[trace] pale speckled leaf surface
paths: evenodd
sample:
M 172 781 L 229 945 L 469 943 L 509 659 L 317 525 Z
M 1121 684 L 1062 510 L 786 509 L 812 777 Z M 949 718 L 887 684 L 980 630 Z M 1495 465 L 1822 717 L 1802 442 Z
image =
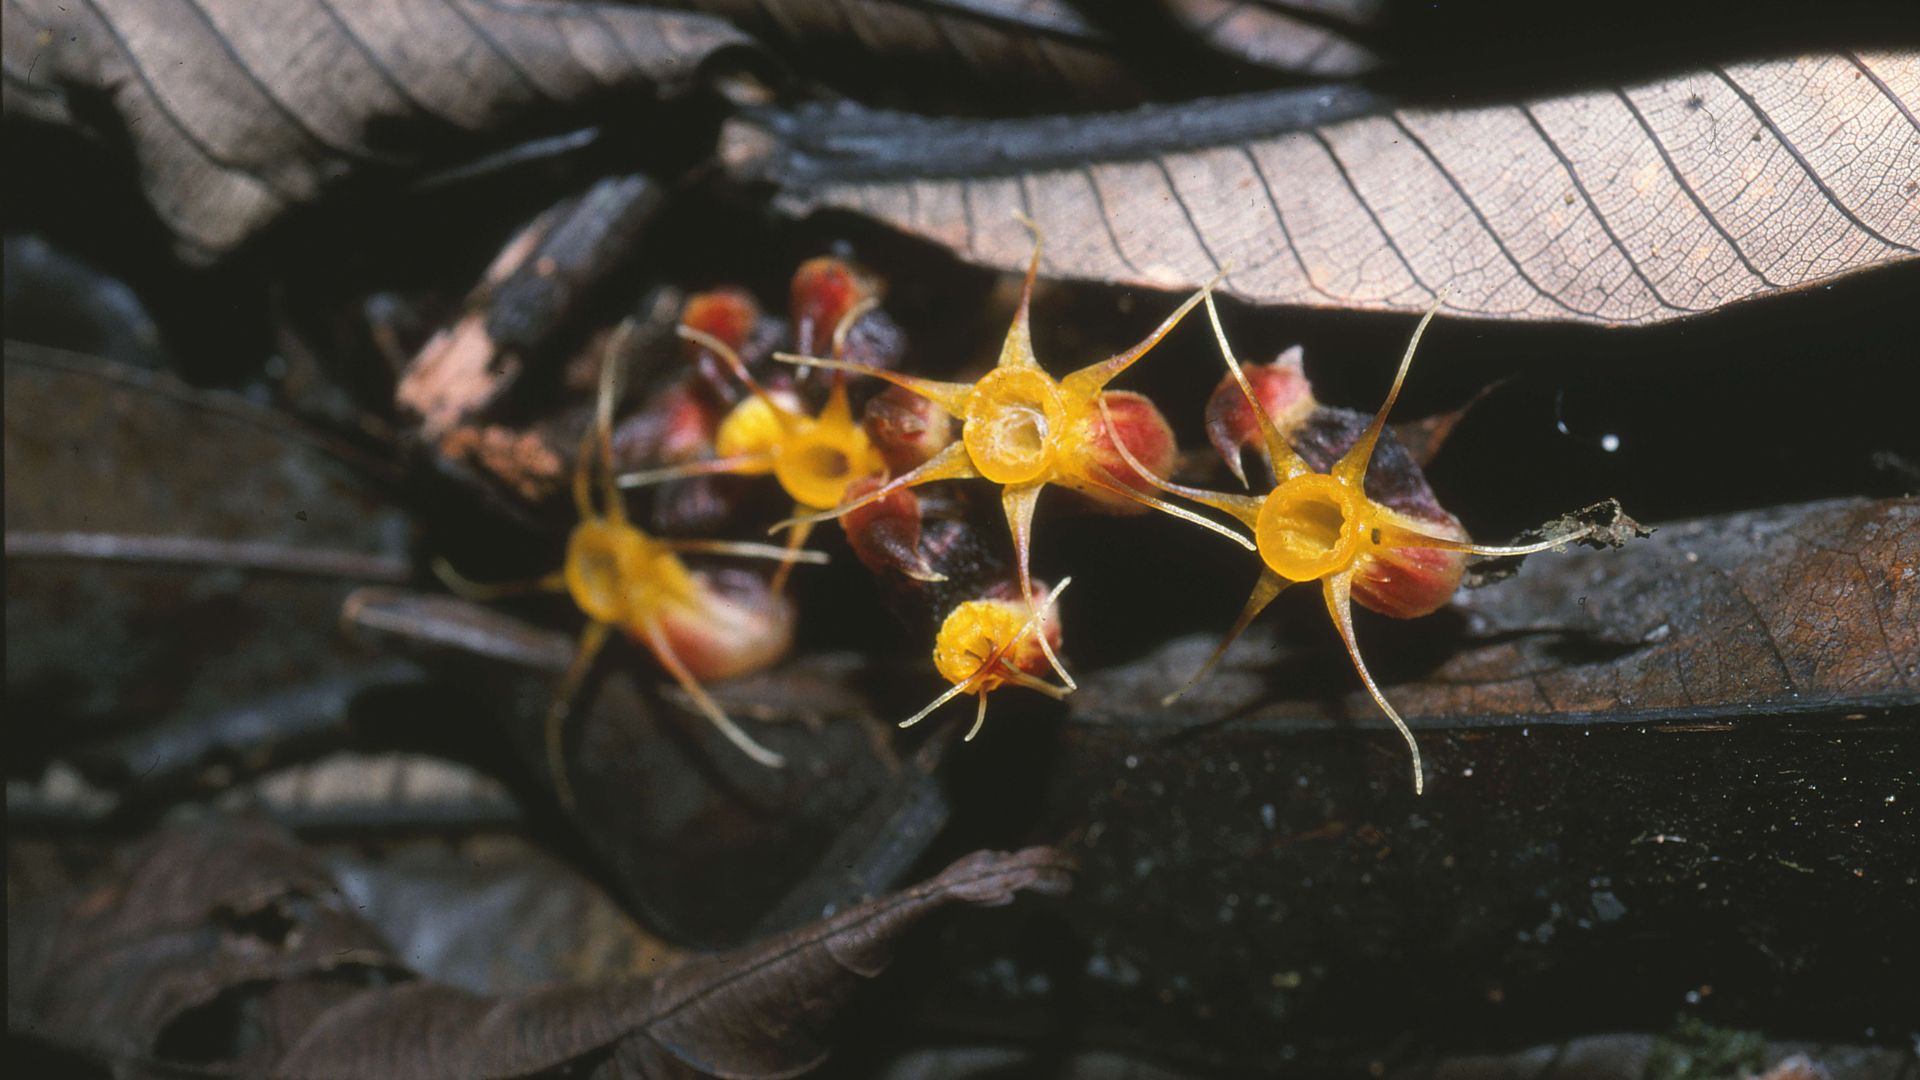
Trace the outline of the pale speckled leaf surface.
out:
M 1632 325 L 1656 323 L 1914 257 L 1920 235 L 1920 53 L 1860 52 L 1724 65 L 1647 82 L 1525 102 L 1456 109 L 1397 109 L 1280 133 L 1077 161 L 1036 155 L 1039 165 L 945 175 L 936 167 L 885 169 L 843 159 L 803 160 L 805 131 L 787 134 L 764 173 L 787 180 L 781 201 L 790 210 L 849 209 L 945 245 L 970 261 L 1011 270 L 1025 264 L 1031 241 L 1014 214 L 1030 214 L 1049 237 L 1042 270 L 1053 276 L 1173 289 L 1195 287 L 1231 263 L 1224 291 L 1254 303 L 1412 312 L 1425 309 L 1442 289 L 1449 313 L 1484 318 Z
M 6 110 L 52 122 L 74 122 L 77 95 L 102 95 L 133 157 L 146 195 L 185 253 L 204 260 L 236 247 L 260 228 L 356 172 L 414 166 L 480 146 L 490 133 L 618 93 L 643 97 L 684 88 L 709 54 L 747 39 L 723 21 L 703 15 L 608 3 L 546 0 L 12 0 L 4 6 Z

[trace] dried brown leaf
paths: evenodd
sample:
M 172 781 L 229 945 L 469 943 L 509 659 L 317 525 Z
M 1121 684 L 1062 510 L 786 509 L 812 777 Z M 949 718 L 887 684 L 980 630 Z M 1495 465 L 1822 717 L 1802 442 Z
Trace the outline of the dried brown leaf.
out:
M 187 256 L 205 260 L 229 251 L 291 208 L 311 202 L 351 174 L 405 169 L 475 148 L 502 126 L 546 118 L 611 95 L 669 94 L 688 86 L 701 62 L 718 49 L 747 40 L 723 20 L 611 3 L 540 0 L 91 0 L 85 3 L 21 0 L 4 11 L 7 110 L 58 122 L 76 121 L 75 93 L 105 94 L 135 158 L 146 195 Z
M 1521 103 L 1446 110 L 1385 108 L 1348 92 L 1235 99 L 1090 121 L 953 124 L 830 112 L 767 119 L 770 135 L 734 129 L 728 160 L 784 184 L 780 204 L 796 213 L 831 207 L 862 213 L 949 247 L 971 261 L 1011 270 L 1025 264 L 1032 242 L 1014 214 L 1029 214 L 1050 237 L 1042 268 L 1049 275 L 1167 288 L 1194 288 L 1231 262 L 1224 290 L 1256 303 L 1404 311 L 1425 310 L 1444 289 L 1444 311 L 1472 317 L 1630 325 L 1665 321 L 1913 257 L 1920 230 L 1920 53 L 1864 51 L 1725 65 L 1650 82 Z
M 671 4 L 724 16 L 757 36 L 797 68 L 843 90 L 884 93 L 888 100 L 910 99 L 924 107 L 954 103 L 971 110 L 1020 106 L 1030 112 L 1038 100 L 1060 107 L 1130 104 L 1141 97 L 1137 65 L 1129 65 L 1104 30 L 1065 0 L 672 0 Z
M 953 902 L 987 905 L 1008 904 L 1019 891 L 1062 892 L 1070 884 L 1065 858 L 1051 849 L 1035 848 L 1010 854 L 978 851 L 923 884 L 854 907 L 811 926 L 730 952 L 691 960 L 662 976 L 589 986 L 559 986 L 503 998 L 485 998 L 426 983 L 369 991 L 323 1015 L 272 1071 L 278 1076 L 513 1077 L 549 1068 L 614 1044 L 618 1075 L 653 1076 L 697 1072 L 730 1077 L 787 1077 L 807 1071 L 827 1056 L 824 1026 L 856 985 L 884 969 L 901 934 L 933 912 Z
M 1324 21 L 1329 14 L 1363 19 L 1378 16 L 1377 5 L 1364 2 L 1344 5 L 1310 3 L 1297 0 L 1164 0 L 1174 19 L 1215 49 L 1261 67 L 1306 76 L 1341 78 L 1364 74 L 1380 66 L 1380 58 L 1337 24 Z

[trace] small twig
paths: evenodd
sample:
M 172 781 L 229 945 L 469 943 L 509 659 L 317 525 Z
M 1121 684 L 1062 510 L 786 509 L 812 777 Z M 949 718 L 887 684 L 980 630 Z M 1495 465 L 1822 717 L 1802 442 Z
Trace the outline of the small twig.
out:
M 213 567 L 331 578 L 362 582 L 400 584 L 412 578 L 411 562 L 404 557 L 250 541 L 223 541 L 189 537 L 73 532 L 6 532 L 5 539 L 6 558 L 57 558 L 167 564 L 190 567 Z

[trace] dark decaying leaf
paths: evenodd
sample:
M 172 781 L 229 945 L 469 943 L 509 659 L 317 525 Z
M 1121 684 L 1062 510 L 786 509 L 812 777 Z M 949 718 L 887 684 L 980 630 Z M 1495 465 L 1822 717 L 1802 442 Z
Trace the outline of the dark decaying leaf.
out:
M 651 925 L 676 941 L 710 947 L 738 944 L 756 929 L 783 928 L 816 916 L 825 904 L 890 882 L 944 820 L 945 803 L 925 790 L 924 763 L 902 767 L 861 686 L 862 661 L 844 654 L 806 657 L 754 675 L 714 683 L 707 689 L 756 738 L 787 756 L 789 767 L 772 771 L 744 759 L 699 719 L 641 649 L 611 647 L 567 720 L 566 757 L 579 808 L 574 821 L 632 908 L 642 911 Z M 531 775 L 547 784 L 544 719 L 559 674 L 571 657 L 572 641 L 563 633 L 536 628 L 510 615 L 448 597 L 381 588 L 355 594 L 341 618 L 368 645 L 420 655 L 424 665 L 473 692 L 459 722 L 500 725 Z M 856 843 L 846 833 L 892 821 L 900 833 Z
M 350 970 L 375 971 L 395 966 L 379 936 L 348 908 L 323 866 L 276 827 L 254 819 L 217 819 L 171 826 L 119 853 L 105 871 L 73 893 L 57 893 L 8 904 L 9 1030 L 112 1060 L 151 1060 L 171 1024 L 238 987 Z
M 300 756 L 314 748 L 344 741 L 355 704 L 419 685 L 421 672 L 404 662 L 372 662 L 338 674 L 301 683 L 209 713 L 180 714 L 110 741 L 76 748 L 73 761 L 94 780 L 121 788 L 134 785 L 147 794 L 180 794 L 179 787 L 199 779 L 212 789 L 232 784 L 236 765 L 243 771 L 263 770 Z
M 159 329 L 141 297 L 124 281 L 36 234 L 19 235 L 10 230 L 4 240 L 4 311 L 7 338 L 66 349 L 137 367 L 158 368 L 168 360 Z
M 1610 1034 L 1583 1037 L 1507 1053 L 1449 1056 L 1397 1068 L 1386 1075 L 1396 1080 L 1675 1080 L 1682 1076 L 1736 1076 L 1730 1072 L 1664 1072 L 1655 1067 L 1674 1040 L 1639 1034 Z M 990 1080 L 1031 1070 L 1040 1075 L 1070 1077 L 1074 1080 L 1195 1080 L 1203 1074 L 1165 1068 L 1149 1060 L 1105 1052 L 1079 1053 L 1063 1059 L 1057 1053 L 996 1046 L 924 1049 L 894 1057 L 874 1074 L 874 1080 Z M 1901 1074 L 1904 1052 L 1897 1048 L 1750 1040 L 1758 1051 L 1744 1062 L 1753 1066 L 1749 1074 L 1762 1080 L 1884 1080 Z M 1724 1040 L 1748 1038 L 1745 1033 L 1715 1032 Z
M 1863 51 L 1731 64 L 1647 82 L 1506 105 L 1449 109 L 1382 108 L 1349 90 L 1225 100 L 1096 120 L 938 122 L 846 110 L 766 115 L 764 133 L 735 126 L 726 155 L 737 169 L 781 183 L 780 204 L 796 213 L 828 208 L 854 211 L 949 247 L 968 260 L 1009 270 L 1025 265 L 1032 241 L 1014 214 L 1029 214 L 1049 236 L 1043 274 L 1173 289 L 1199 286 L 1231 263 L 1223 290 L 1255 303 L 1418 312 L 1444 293 L 1443 311 L 1482 318 L 1644 325 L 1914 257 L 1920 230 L 1920 53 Z
M 205 260 L 232 249 L 292 207 L 308 203 L 352 174 L 407 169 L 477 149 L 487 136 L 619 93 L 640 99 L 685 89 L 703 59 L 746 38 L 721 20 L 690 13 L 606 3 L 564 3 L 551 0 L 139 0 L 108 0 L 79 4 L 25 0 L 5 6 L 6 111 L 53 121 L 103 120 L 81 97 L 104 96 L 118 122 L 113 137 L 130 145 L 148 198 L 187 256 Z
M 1731 719 L 1756 713 L 1887 708 L 1920 702 L 1920 591 L 1912 584 L 1920 558 L 1920 500 L 1820 503 L 1666 526 L 1621 550 L 1533 556 L 1516 577 L 1459 596 L 1448 648 L 1431 666 L 1386 655 L 1373 664 L 1387 692 L 1417 731 L 1424 721 L 1450 724 Z M 1301 693 L 1303 668 L 1317 660 L 1296 653 L 1275 658 L 1272 632 L 1230 653 L 1219 673 L 1199 686 L 1159 722 L 1183 726 L 1208 717 L 1235 716 L 1256 724 L 1319 725 L 1342 713 L 1360 726 L 1383 723 L 1355 692 L 1338 711 Z M 1172 674 L 1200 661 L 1211 642 L 1171 644 L 1153 662 L 1091 677 L 1070 703 L 1080 716 L 1154 723 L 1134 707 L 1152 683 L 1178 685 Z M 1398 637 L 1402 628 L 1372 619 L 1359 629 L 1361 644 Z M 1309 676 L 1304 685 L 1322 691 L 1327 681 Z
M 1304 0 L 1163 0 L 1175 19 L 1214 49 L 1262 67 L 1300 75 L 1331 79 L 1358 76 L 1379 67 L 1379 56 L 1352 38 L 1341 22 L 1376 21 L 1381 4 L 1367 0 L 1351 3 L 1327 3 Z
M 1368 618 L 1356 630 L 1384 687 L 1418 734 L 1427 766 L 1427 794 L 1415 797 L 1406 778 L 1406 749 L 1362 693 L 1315 597 L 1283 598 L 1261 622 L 1268 632 L 1171 710 L 1154 703 L 1198 664 L 1211 639 L 1180 642 L 1130 667 L 1088 674 L 1043 768 L 1024 768 L 1004 744 L 1020 735 L 988 725 L 979 773 L 956 782 L 958 821 L 985 815 L 1024 836 L 1067 837 L 1088 885 L 1043 922 L 1022 911 L 1002 929 L 958 925 L 947 966 L 918 973 L 937 989 L 925 1016 L 1024 1020 L 1028 1039 L 1058 1034 L 1235 1072 L 1360 1068 L 1394 1046 L 1386 1065 L 1608 1031 L 1664 1031 L 1683 1008 L 1714 1021 L 1844 1042 L 1906 1028 L 1920 1003 L 1909 909 L 1920 852 L 1920 589 L 1920 500 L 1822 502 L 1668 525 L 1620 550 L 1535 556 L 1516 578 L 1460 596 L 1457 613 L 1406 624 Z M 967 798 L 967 780 L 990 785 L 992 795 Z
M 728 953 L 691 958 L 659 975 L 544 987 L 490 998 L 422 979 L 381 986 L 384 972 L 406 977 L 319 862 L 283 832 L 264 823 L 215 817 L 173 825 L 130 848 L 78 895 L 54 894 L 9 907 L 9 1027 L 12 1032 L 119 1063 L 152 1063 L 173 1053 L 277 1076 L 509 1077 L 533 1074 L 593 1055 L 609 1067 L 600 1075 L 653 1076 L 702 1072 L 733 1076 L 792 1076 L 825 1058 L 827 1024 L 856 985 L 886 967 L 899 936 L 933 912 L 952 903 L 1005 905 L 1019 892 L 1063 893 L 1070 881 L 1068 862 L 1052 849 L 970 854 L 920 886 L 862 903 L 810 926 Z M 218 998 L 226 1015 L 246 1018 L 228 1028 L 206 1022 Z
M 1525 1077 L 1534 1080 L 1676 1080 L 1690 1076 L 1735 1076 L 1774 1080 L 1876 1080 L 1897 1075 L 1903 1067 L 1901 1051 L 1869 1045 L 1824 1045 L 1801 1042 L 1771 1042 L 1753 1033 L 1725 1031 L 1700 1025 L 1686 1025 L 1671 1035 L 1612 1034 L 1589 1036 L 1502 1054 L 1464 1055 L 1414 1065 L 1392 1074 L 1395 1079 L 1421 1077 L 1430 1080 L 1502 1080 Z M 1701 1042 L 1738 1051 L 1725 1058 L 1701 1053 Z
M 365 843 L 324 847 L 320 853 L 342 893 L 384 939 L 399 962 L 423 978 L 473 993 L 502 994 L 556 981 L 581 982 L 660 972 L 688 955 L 658 939 L 634 923 L 601 888 L 520 834 L 490 832 L 442 842 L 412 839 L 372 852 Z
M 68 740 L 169 715 L 218 713 L 264 694 L 358 668 L 365 660 L 346 649 L 334 625 L 341 599 L 359 582 L 405 580 L 411 573 L 408 520 L 352 452 L 306 433 L 298 425 L 232 396 L 189 389 L 170 378 L 9 342 L 5 367 L 7 626 L 7 700 L 15 734 Z
M 524 1075 L 617 1043 L 611 1075 L 657 1076 L 689 1071 L 732 1077 L 796 1076 L 826 1057 L 825 1026 L 858 982 L 884 969 L 900 935 L 934 911 L 955 902 L 992 906 L 1008 903 L 1022 890 L 1060 894 L 1069 887 L 1068 864 L 1051 849 L 1035 848 L 1009 854 L 981 852 L 965 857 L 925 883 L 848 909 L 805 928 L 724 954 L 693 959 L 659 977 L 588 986 L 564 986 L 491 1000 L 424 983 L 370 992 L 324 1015 L 274 1069 L 289 1078 L 382 1074 L 394 1077 L 498 1077 Z
M 1129 65 L 1104 30 L 1066 0 L 671 0 L 670 4 L 726 17 L 764 42 L 794 68 L 846 93 L 927 107 L 1032 111 L 1038 101 L 1056 108 L 1126 105 L 1143 97 L 1137 65 Z
M 932 739 L 904 761 L 870 803 L 847 822 L 833 842 L 816 861 L 814 869 L 758 920 L 756 930 L 763 934 L 787 930 L 838 909 L 859 898 L 879 894 L 901 880 L 922 857 L 950 820 L 951 802 L 937 770 L 952 740 Z

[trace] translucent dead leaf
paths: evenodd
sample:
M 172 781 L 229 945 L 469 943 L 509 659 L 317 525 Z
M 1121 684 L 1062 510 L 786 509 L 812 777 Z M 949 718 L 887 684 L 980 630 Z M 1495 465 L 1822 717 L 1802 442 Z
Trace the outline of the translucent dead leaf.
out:
M 551 118 L 617 92 L 670 95 L 687 87 L 708 55 L 747 39 L 720 19 L 628 5 L 480 0 L 291 0 L 270 4 L 225 0 L 72 3 L 24 0 L 5 7 L 6 110 L 61 124 L 100 119 L 74 106 L 75 89 L 105 94 L 119 129 L 105 134 L 128 142 L 148 198 L 186 256 L 205 262 L 241 244 L 264 226 L 353 176 L 387 174 L 483 149 L 487 138 L 508 125 Z
M 1044 269 L 1049 275 L 1173 289 L 1193 288 L 1232 263 L 1223 290 L 1255 303 L 1402 311 L 1424 310 L 1444 287 L 1444 311 L 1483 318 L 1635 325 L 1674 319 L 1914 257 L 1920 238 L 1920 53 L 1846 52 L 1719 66 L 1644 83 L 1497 106 L 1406 110 L 1337 90 L 1225 99 L 1119 117 L 966 124 L 847 112 L 764 116 L 765 131 L 737 139 L 731 162 L 781 184 L 787 210 L 848 209 L 943 244 L 981 265 L 1016 269 L 1028 250 L 1016 213 L 1033 217 L 1053 240 Z

